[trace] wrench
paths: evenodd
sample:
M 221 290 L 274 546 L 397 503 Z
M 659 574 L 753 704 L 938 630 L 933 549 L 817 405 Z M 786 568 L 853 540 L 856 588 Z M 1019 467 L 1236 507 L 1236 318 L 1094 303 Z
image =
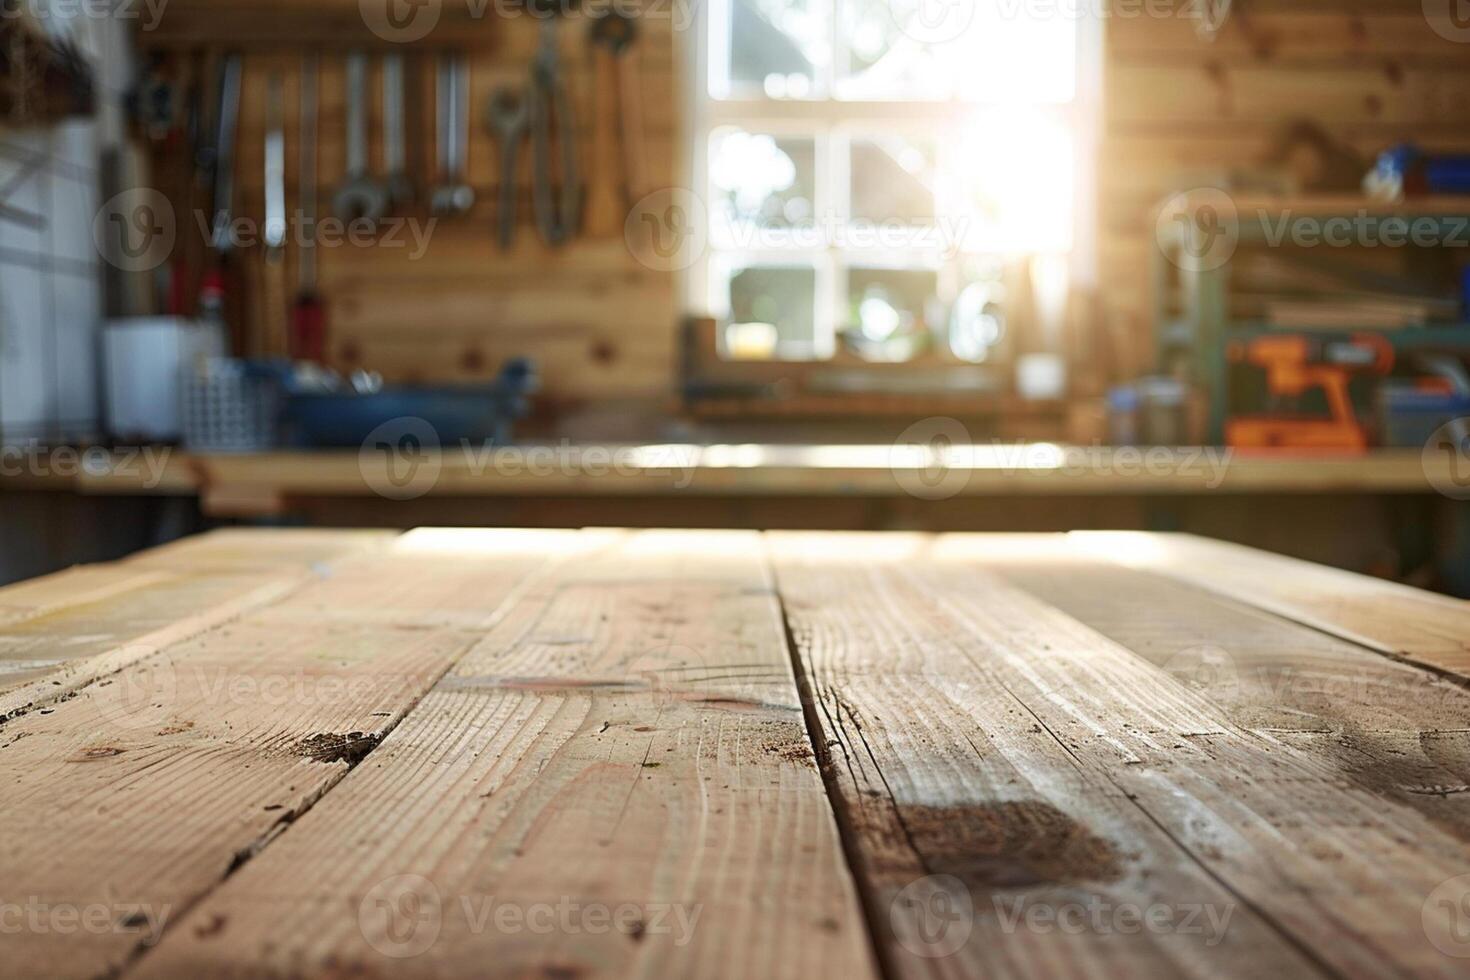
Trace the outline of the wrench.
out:
M 432 208 L 435 213 L 453 215 L 466 213 L 472 208 L 475 196 L 473 189 L 464 180 L 468 131 L 469 76 L 462 54 L 441 55 L 438 63 L 436 93 L 438 156 L 441 178 L 432 195 Z
M 348 53 L 346 64 L 347 84 L 347 173 L 334 198 L 334 211 L 343 222 L 363 219 L 375 223 L 384 215 L 387 205 L 387 194 L 383 186 L 371 178 L 368 172 L 367 57 L 361 50 Z
M 237 136 L 241 87 L 241 63 L 239 54 L 231 54 L 226 57 L 222 69 L 219 91 L 219 107 L 217 119 L 217 135 L 213 154 L 215 183 L 214 190 L 215 222 L 212 233 L 212 247 L 222 255 L 231 251 L 233 244 L 231 224 L 234 196 L 234 155 Z
M 263 228 L 263 237 L 271 261 L 279 261 L 286 243 L 287 227 L 285 196 L 285 138 L 283 116 L 283 78 L 278 74 L 272 74 L 268 81 L 267 110 L 267 125 L 264 144 L 264 170 L 265 222 Z
M 560 70 L 557 43 L 557 20 L 554 11 L 542 14 L 540 46 L 534 58 L 531 71 L 530 106 L 534 159 L 534 201 L 537 223 L 543 238 L 550 245 L 564 244 L 578 228 L 580 213 L 581 191 L 578 181 L 575 123 Z M 554 122 L 561 153 L 559 195 L 553 185 L 552 130 Z
M 516 177 L 519 148 L 528 126 L 529 108 L 519 92 L 512 87 L 504 86 L 495 90 L 488 112 L 489 127 L 500 143 L 501 163 L 498 209 L 498 242 L 502 248 L 510 248 L 514 238 L 516 213 Z
M 404 109 L 404 65 L 402 53 L 389 53 L 382 56 L 383 108 L 383 139 L 386 189 L 391 204 L 399 206 L 410 204 L 414 196 L 414 187 L 406 169 Z

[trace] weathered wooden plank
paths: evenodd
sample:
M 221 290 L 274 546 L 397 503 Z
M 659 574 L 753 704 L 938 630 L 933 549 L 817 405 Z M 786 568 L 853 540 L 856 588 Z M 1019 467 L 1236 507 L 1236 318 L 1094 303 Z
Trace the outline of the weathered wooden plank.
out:
M 114 563 L 74 567 L 35 579 L 0 588 L 0 629 L 35 618 L 59 612 L 69 607 L 99 601 L 134 590 L 145 588 L 163 580 L 166 576 Z
M 756 534 L 741 532 L 605 532 L 609 549 L 568 564 L 529 591 L 360 767 L 274 844 L 216 891 L 139 963 L 137 976 L 260 975 L 529 976 L 866 977 L 874 970 L 860 911 L 806 734 L 776 602 Z
M 90 929 L 27 928 L 5 937 L 5 969 L 18 975 L 91 976 L 118 971 L 148 941 L 311 805 L 361 759 L 472 643 L 506 597 L 544 563 L 576 553 L 578 532 L 415 533 L 379 554 L 347 558 L 329 566 L 314 583 L 221 629 L 169 647 L 49 710 L 29 713 L 0 729 L 0 778 L 7 829 L 0 846 L 0 890 L 11 907 L 73 911 L 94 921 Z M 436 606 L 416 585 L 432 575 L 448 605 Z M 383 604 L 396 587 L 402 601 Z
M 351 554 L 386 548 L 398 537 L 400 532 L 389 530 L 328 529 L 317 528 L 223 528 L 187 537 L 140 553 L 125 560 L 127 567 L 156 568 L 193 572 L 252 571 L 279 571 L 288 566 L 307 567 Z
M 930 540 L 924 536 L 771 534 L 770 541 L 790 627 L 809 681 L 814 713 L 830 755 L 829 777 L 844 815 L 874 924 L 897 976 L 1187 976 L 1317 974 L 1316 966 L 1222 886 L 1106 776 L 1073 760 L 1070 748 L 1044 732 L 1027 706 L 978 657 L 964 626 L 902 577 L 908 564 L 921 561 Z M 1125 920 L 1151 909 L 1175 929 L 1135 929 Z
M 1077 535 L 1078 546 L 1132 566 L 1157 571 L 1262 608 L 1364 646 L 1432 668 L 1470 678 L 1470 603 L 1382 580 L 1229 543 L 1187 535 L 1155 535 L 1130 532 L 1082 532 Z
M 1055 905 L 1057 880 L 1085 885 L 1074 901 L 1100 896 L 1104 906 L 1127 899 L 1107 889 L 1168 852 L 1121 832 L 1128 826 L 1096 804 L 1067 807 L 1046 796 L 1058 774 L 1109 784 L 1231 895 L 1235 914 L 1213 956 L 1193 952 L 1179 967 L 1254 972 L 1262 956 L 1304 955 L 1320 968 L 1345 975 L 1458 976 L 1463 966 L 1430 941 L 1450 935 L 1452 909 L 1429 901 L 1441 883 L 1470 869 L 1470 848 L 1419 813 L 1345 781 L 1330 763 L 1269 736 L 1241 730 L 1215 702 L 1068 616 L 978 567 L 973 557 L 985 548 L 980 537 L 951 536 L 886 557 L 860 542 L 827 560 L 782 567 L 781 588 L 802 651 L 901 650 L 916 664 L 970 663 L 981 695 L 1001 702 L 974 715 L 981 755 L 1007 754 L 1021 777 L 1002 800 L 1028 815 L 1013 828 L 997 818 L 960 852 L 950 851 L 951 867 L 967 870 L 959 855 L 991 853 L 967 883 L 986 900 L 1019 898 Z M 862 751 L 873 751 L 875 723 L 904 728 L 928 713 L 927 702 L 889 697 L 879 688 L 858 709 Z M 895 797 L 900 803 L 954 802 L 954 783 L 925 769 L 921 780 L 889 762 L 898 775 Z M 1006 698 L 1031 727 L 1020 752 L 995 744 Z M 1112 937 L 1150 966 L 1150 953 L 1180 939 L 1147 934 Z M 1260 915 L 1270 923 L 1273 944 L 1244 939 L 1236 930 L 1260 926 Z M 1036 971 L 1041 956 L 1062 954 L 1056 941 L 1038 946 L 1018 970 Z M 1165 884 L 1159 902 L 1174 908 L 1200 900 Z M 899 664 L 859 660 L 860 672 L 900 675 Z M 1004 937 L 994 945 L 1022 958 L 1027 944 Z M 1048 743 L 1063 750 L 1066 762 L 1037 757 Z M 1061 813 L 1043 820 L 1029 816 L 1045 805 Z M 904 754 L 886 750 L 879 762 Z
M 1101 557 L 1079 554 L 1074 536 L 1015 535 L 989 538 L 974 560 L 1125 647 L 1215 703 L 1235 726 L 1310 750 L 1315 757 L 1334 766 L 1342 779 L 1419 811 L 1463 840 L 1470 840 L 1470 694 L 1460 683 L 1160 573 L 1122 567 Z
M 381 546 L 397 532 L 283 531 L 262 532 L 225 531 L 191 537 L 119 562 L 78 568 L 9 590 L 31 603 L 31 613 L 0 627 L 0 721 L 56 700 L 165 647 L 220 625 L 243 613 L 276 600 L 311 579 L 311 567 L 331 558 Z

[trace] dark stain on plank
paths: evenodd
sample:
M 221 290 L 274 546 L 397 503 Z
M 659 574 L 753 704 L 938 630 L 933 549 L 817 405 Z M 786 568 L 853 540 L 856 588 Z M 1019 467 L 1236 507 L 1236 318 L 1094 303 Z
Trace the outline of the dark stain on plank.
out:
M 298 749 L 303 756 L 317 762 L 328 763 L 342 761 L 353 767 L 361 762 L 383 739 L 383 734 L 355 731 L 344 734 L 320 733 L 308 737 L 298 742 Z
M 1039 800 L 951 806 L 899 805 L 899 817 L 930 874 L 952 874 L 973 887 L 988 889 L 1027 888 L 1053 884 L 1114 881 L 1122 875 L 1122 856 L 1115 846 L 1050 804 Z

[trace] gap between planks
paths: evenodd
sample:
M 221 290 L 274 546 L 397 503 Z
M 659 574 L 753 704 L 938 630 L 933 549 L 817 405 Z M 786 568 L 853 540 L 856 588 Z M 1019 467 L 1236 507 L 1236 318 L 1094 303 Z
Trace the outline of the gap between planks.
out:
M 340 561 L 309 586 L 220 630 L 180 643 L 122 671 L 115 682 L 90 685 L 52 710 L 25 715 L 6 728 L 0 754 L 11 831 L 0 855 L 0 879 L 17 892 L 80 908 L 142 906 L 174 914 L 192 906 L 314 805 L 452 663 L 496 617 L 504 599 L 550 561 L 572 557 L 586 536 L 578 532 L 455 532 L 449 536 L 421 530 L 402 536 L 384 555 Z M 55 936 L 24 933 L 7 938 L 7 960 L 34 973 L 59 976 L 112 975 L 127 966 L 148 936 L 131 925 L 101 934 L 83 933 L 57 943 Z M 265 697 L 269 684 L 299 678 L 308 694 Z M 232 685 L 251 682 L 242 694 Z
M 500 975 L 806 976 L 821 967 L 852 979 L 876 975 L 868 935 L 802 714 L 764 549 L 754 532 L 644 532 L 560 568 L 518 600 L 369 757 L 279 840 L 209 896 L 136 965 L 133 977 L 184 977 L 253 963 L 253 973 L 367 970 L 391 959 L 395 972 L 407 976 L 483 972 L 489 956 Z M 590 905 L 665 904 L 697 908 L 706 924 L 683 944 L 648 923 L 633 936 L 574 929 L 550 936 L 514 930 L 484 935 L 462 900 L 478 897 L 530 908 L 569 896 Z M 375 898 L 388 910 L 430 908 L 431 935 L 422 947 L 404 948 L 396 918 L 378 922 Z M 420 919 L 406 933 L 416 944 Z

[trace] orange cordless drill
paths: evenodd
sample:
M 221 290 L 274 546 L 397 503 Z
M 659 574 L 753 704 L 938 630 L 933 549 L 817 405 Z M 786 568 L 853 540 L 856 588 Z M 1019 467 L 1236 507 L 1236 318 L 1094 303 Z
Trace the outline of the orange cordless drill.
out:
M 1226 353 L 1232 362 L 1249 364 L 1264 370 L 1271 398 L 1296 399 L 1313 389 L 1321 389 L 1327 399 L 1328 416 L 1269 414 L 1237 416 L 1226 421 L 1225 435 L 1228 446 L 1243 448 L 1292 448 L 1364 450 L 1368 447 L 1368 432 L 1356 418 L 1349 392 L 1349 378 L 1354 374 L 1388 374 L 1394 361 L 1392 345 L 1381 335 L 1362 333 L 1345 340 L 1326 340 L 1300 335 L 1273 335 L 1231 344 Z

